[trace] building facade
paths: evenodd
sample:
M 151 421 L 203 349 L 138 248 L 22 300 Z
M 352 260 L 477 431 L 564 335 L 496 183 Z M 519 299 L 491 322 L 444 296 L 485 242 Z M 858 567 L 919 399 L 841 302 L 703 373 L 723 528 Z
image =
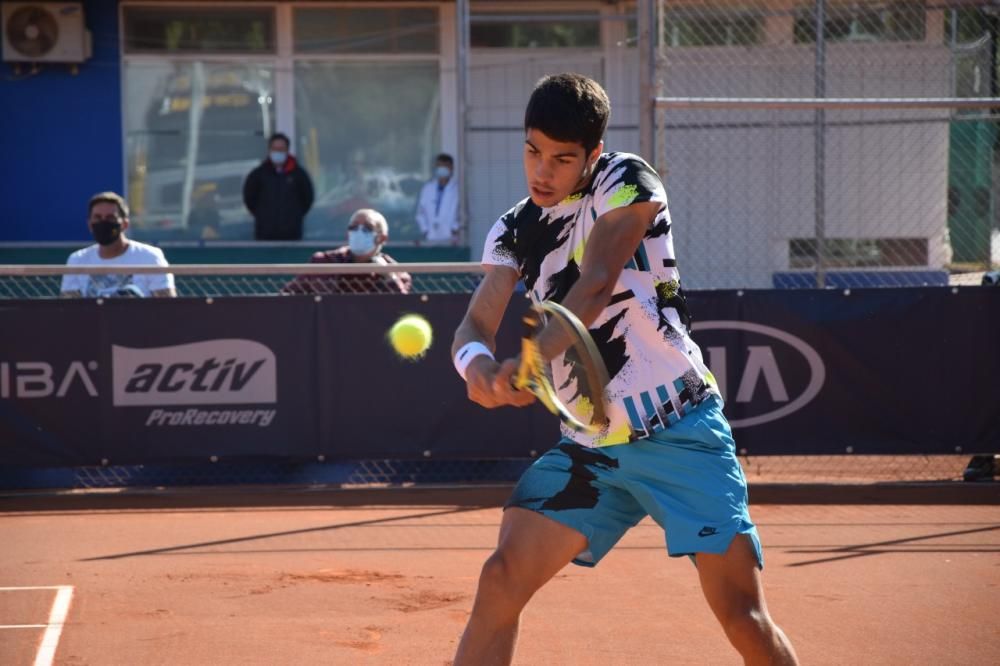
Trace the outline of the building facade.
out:
M 526 191 L 521 166 L 523 108 L 532 86 L 543 74 L 577 70 L 603 82 L 614 108 L 606 142 L 609 149 L 639 152 L 640 73 L 635 2 L 596 0 L 470 0 L 469 53 L 461 51 L 457 4 L 448 1 L 206 2 L 89 0 L 82 3 L 3 3 L 49 6 L 82 5 L 92 53 L 82 64 L 4 62 L 0 88 L 0 139 L 7 157 L 0 212 L 0 242 L 84 240 L 84 204 L 94 191 L 124 191 L 132 206 L 133 237 L 153 242 L 251 238 L 252 224 L 240 198 L 243 178 L 265 157 L 267 135 L 278 130 L 292 137 L 292 151 L 316 183 L 316 204 L 306 220 L 306 240 L 341 240 L 349 213 L 360 207 L 377 207 L 389 219 L 394 242 L 418 239 L 414 216 L 417 195 L 439 151 L 456 155 L 469 225 L 463 238 L 477 258 L 489 225 Z M 815 116 L 810 112 L 761 113 L 673 111 L 659 114 L 655 154 L 644 155 L 666 178 L 681 256 L 692 257 L 687 274 L 696 286 L 768 286 L 774 272 L 808 265 L 815 252 Z M 955 177 L 955 131 L 942 114 L 920 110 L 889 114 L 853 110 L 828 114 L 824 204 L 826 233 L 843 247 L 902 247 L 903 265 L 941 267 L 948 262 L 949 195 L 968 179 Z M 816 92 L 814 0 L 661 0 L 654 27 L 661 36 L 653 67 L 661 96 L 812 97 Z M 957 12 L 978 3 L 830 2 L 826 18 L 825 93 L 832 97 L 950 97 L 961 93 Z M 987 186 L 992 217 L 993 183 L 978 161 L 971 168 Z M 460 67 L 468 68 L 465 105 L 460 99 Z M 734 275 L 718 281 L 720 266 Z

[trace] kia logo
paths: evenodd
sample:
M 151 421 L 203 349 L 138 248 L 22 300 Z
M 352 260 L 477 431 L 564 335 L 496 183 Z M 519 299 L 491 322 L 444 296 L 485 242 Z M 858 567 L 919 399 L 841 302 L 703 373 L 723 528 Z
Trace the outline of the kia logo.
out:
M 693 332 L 718 331 L 742 331 L 766 337 L 779 344 L 779 350 L 786 346 L 801 356 L 808 368 L 808 378 L 801 392 L 794 396 L 789 394 L 787 380 L 776 358 L 774 344 L 748 345 L 746 359 L 741 369 L 730 369 L 725 347 L 717 347 L 710 344 L 699 343 L 707 353 L 707 363 L 716 377 L 725 398 L 737 403 L 766 402 L 759 394 L 761 390 L 767 392 L 767 400 L 779 406 L 764 413 L 740 419 L 730 419 L 730 425 L 734 428 L 754 426 L 774 421 L 800 410 L 817 396 L 825 381 L 825 367 L 819 354 L 804 340 L 779 329 L 751 322 L 718 320 L 695 322 L 692 327 Z M 738 370 L 735 395 L 731 396 L 730 384 L 731 370 Z

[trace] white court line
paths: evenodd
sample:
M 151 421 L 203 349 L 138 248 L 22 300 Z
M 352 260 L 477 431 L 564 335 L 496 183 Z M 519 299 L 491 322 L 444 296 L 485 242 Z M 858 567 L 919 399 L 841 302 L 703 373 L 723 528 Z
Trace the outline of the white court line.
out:
M 26 586 L 24 587 L 0 587 L 0 591 L 8 591 L 31 590 L 58 590 L 68 586 Z
M 11 629 L 34 628 L 43 628 L 49 626 L 45 624 L 24 624 L 22 625 L 0 625 L 0 629 Z
M 51 609 L 46 630 L 43 636 L 41 644 L 33 666 L 49 666 L 53 663 L 60 636 L 68 613 L 73 593 L 73 586 L 57 586 L 58 591 Z

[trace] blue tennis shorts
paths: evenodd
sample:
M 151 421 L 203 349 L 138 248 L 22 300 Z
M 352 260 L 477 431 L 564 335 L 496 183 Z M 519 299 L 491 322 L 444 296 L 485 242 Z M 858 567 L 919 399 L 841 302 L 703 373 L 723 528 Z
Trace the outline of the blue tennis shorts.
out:
M 758 533 L 749 516 L 746 480 L 735 454 L 735 446 L 729 425 L 723 415 L 721 398 L 710 397 L 672 426 L 649 437 L 627 444 L 596 448 L 586 448 L 565 439 L 538 459 L 522 476 L 505 506 L 530 509 L 581 532 L 589 540 L 589 548 L 574 559 L 575 564 L 594 567 L 629 529 L 649 514 L 664 530 L 668 554 L 673 557 L 700 553 L 725 553 L 736 534 L 748 534 L 762 569 L 763 559 Z

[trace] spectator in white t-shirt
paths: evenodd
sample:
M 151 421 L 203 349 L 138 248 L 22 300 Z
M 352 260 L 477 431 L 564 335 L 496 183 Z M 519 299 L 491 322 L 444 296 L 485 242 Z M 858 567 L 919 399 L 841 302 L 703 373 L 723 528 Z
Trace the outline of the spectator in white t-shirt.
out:
M 88 227 L 97 243 L 72 253 L 66 264 L 70 266 L 137 266 L 146 265 L 165 266 L 169 265 L 160 249 L 143 243 L 127 239 L 125 232 L 129 226 L 129 212 L 127 204 L 121 196 L 113 192 L 103 192 L 93 196 L 89 202 L 88 217 Z M 176 297 L 173 275 L 169 273 L 140 273 L 136 274 L 67 274 L 62 278 L 61 297 L 111 297 L 122 296 L 145 297 Z

